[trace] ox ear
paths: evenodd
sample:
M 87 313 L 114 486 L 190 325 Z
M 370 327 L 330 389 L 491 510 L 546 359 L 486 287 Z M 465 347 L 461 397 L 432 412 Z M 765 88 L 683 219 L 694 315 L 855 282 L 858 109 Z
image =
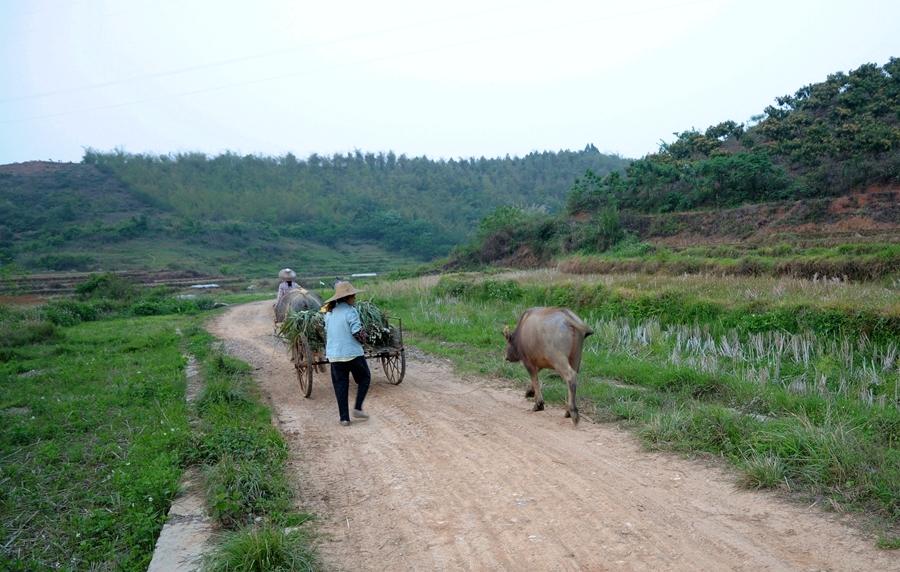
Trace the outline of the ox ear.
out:
M 506 326 L 503 331 L 504 336 L 508 343 L 510 340 L 510 330 L 508 326 Z

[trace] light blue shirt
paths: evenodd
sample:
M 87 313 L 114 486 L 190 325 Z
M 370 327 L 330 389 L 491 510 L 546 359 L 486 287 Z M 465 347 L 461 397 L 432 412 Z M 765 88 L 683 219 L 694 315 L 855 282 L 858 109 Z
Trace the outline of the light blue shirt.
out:
M 326 359 L 341 361 L 365 355 L 363 347 L 352 335 L 362 329 L 358 310 L 354 307 L 342 301 L 337 303 L 332 311 L 325 314 L 324 321 L 326 333 Z

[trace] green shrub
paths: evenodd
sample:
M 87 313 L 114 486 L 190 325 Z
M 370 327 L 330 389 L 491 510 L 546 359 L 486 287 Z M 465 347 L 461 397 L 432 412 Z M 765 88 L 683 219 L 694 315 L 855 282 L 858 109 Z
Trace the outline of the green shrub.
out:
M 98 263 L 93 256 L 86 254 L 77 254 L 61 253 L 59 254 L 51 254 L 43 256 L 36 260 L 25 262 L 31 268 L 43 270 L 68 271 L 78 271 L 82 272 L 89 271 Z M 61 237 L 57 237 L 57 240 L 61 241 Z
M 76 295 L 83 300 L 90 299 L 95 299 L 114 300 L 127 303 L 137 297 L 137 288 L 132 284 L 123 278 L 113 273 L 108 272 L 100 275 L 91 274 L 88 280 L 76 286 L 75 291 Z
M 82 322 L 93 321 L 97 319 L 98 312 L 94 306 L 84 303 L 71 300 L 62 300 L 60 301 L 52 301 L 43 308 L 43 313 L 49 321 L 58 326 L 66 327 L 73 326 Z
M 176 314 L 193 314 L 202 311 L 208 310 L 213 307 L 214 301 L 208 298 L 170 298 L 172 297 L 158 298 L 143 298 L 132 305 L 131 312 L 137 316 L 156 316 Z
M 0 347 L 14 348 L 34 344 L 38 344 L 53 341 L 59 337 L 59 332 L 56 325 L 52 321 L 38 320 L 24 320 L 22 321 L 6 321 L 0 322 Z

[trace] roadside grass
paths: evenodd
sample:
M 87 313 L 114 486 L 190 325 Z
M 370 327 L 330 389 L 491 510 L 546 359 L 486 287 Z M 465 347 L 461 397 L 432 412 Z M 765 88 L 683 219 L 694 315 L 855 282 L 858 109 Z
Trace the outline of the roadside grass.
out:
M 5 359 L 0 364 L 0 459 L 0 524 L 5 548 L 0 554 L 0 570 L 146 569 L 171 501 L 178 491 L 182 467 L 181 452 L 191 440 L 184 397 L 184 361 L 171 318 L 151 317 L 92 322 L 54 330 L 54 335 L 21 348 L 13 360 Z
M 205 559 L 202 569 L 205 572 L 255 572 L 259 571 L 284 572 L 312 572 L 323 569 L 318 556 L 311 548 L 312 540 L 303 529 L 297 528 L 284 529 L 267 524 L 226 533 L 222 536 L 215 553 Z
M 184 469 L 194 464 L 202 467 L 208 506 L 223 530 L 229 531 L 228 542 L 263 526 L 267 538 L 281 533 L 287 556 L 319 567 L 312 544 L 311 516 L 295 512 L 290 484 L 285 472 L 286 444 L 272 425 L 269 410 L 262 406 L 247 365 L 225 355 L 201 325 L 210 304 L 177 298 L 158 292 L 139 292 L 132 298 L 117 290 L 115 294 L 56 300 L 48 305 L 26 309 L 0 306 L 0 569 L 13 571 L 62 570 L 146 570 Z M 187 352 L 197 357 L 207 381 L 193 405 L 185 404 Z
M 184 330 L 189 349 L 202 365 L 204 384 L 192 405 L 196 415 L 193 441 L 186 454 L 186 462 L 202 467 L 204 492 L 211 515 L 222 528 L 215 547 L 202 558 L 202 571 L 303 570 L 322 570 L 322 563 L 314 547 L 315 531 L 305 524 L 314 520 L 312 515 L 297 512 L 293 503 L 294 493 L 286 473 L 287 444 L 271 423 L 271 411 L 262 404 L 248 365 L 225 354 L 211 335 L 198 325 Z
M 900 260 L 900 246 L 892 242 L 846 243 L 807 245 L 795 237 L 783 236 L 784 241 L 771 245 L 731 246 L 727 245 L 690 247 L 677 250 L 664 246 L 626 241 L 607 253 L 594 255 L 575 255 L 563 258 L 560 262 L 560 269 L 573 274 L 661 273 L 676 276 L 686 274 L 727 275 L 737 277 L 779 277 L 833 280 L 874 281 L 896 279 Z
M 900 288 L 846 282 L 698 276 L 572 276 L 544 270 L 487 275 L 464 275 L 374 283 L 368 289 L 382 309 L 402 318 L 407 343 L 452 359 L 461 371 L 510 380 L 524 391 L 528 378 L 522 366 L 505 362 L 504 325 L 513 326 L 523 310 L 536 305 L 565 305 L 576 311 L 597 332 L 586 341 L 579 381 L 579 407 L 601 422 L 622 422 L 633 428 L 649 448 L 715 456 L 732 464 L 738 487 L 779 490 L 832 511 L 863 513 L 879 534 L 878 547 L 897 548 L 900 530 Z M 545 400 L 562 404 L 566 393 L 563 381 L 551 371 L 541 373 Z

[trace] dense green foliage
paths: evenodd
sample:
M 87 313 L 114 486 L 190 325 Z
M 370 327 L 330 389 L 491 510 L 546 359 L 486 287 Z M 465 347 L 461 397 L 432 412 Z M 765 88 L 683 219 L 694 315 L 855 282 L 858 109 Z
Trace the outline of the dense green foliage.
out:
M 313 154 L 304 161 L 289 154 L 282 157 L 240 156 L 229 152 L 212 158 L 203 154 L 151 155 L 86 151 L 83 161 L 118 179 L 135 197 L 194 222 L 253 221 L 280 235 L 326 243 L 354 239 L 378 243 L 386 249 L 414 255 L 426 260 L 445 253 L 453 246 L 462 242 L 481 217 L 500 204 L 534 205 L 552 212 L 560 211 L 572 179 L 587 170 L 604 174 L 624 167 L 626 160 L 599 153 L 592 145 L 581 151 L 535 152 L 521 158 L 439 160 L 386 153 L 351 153 L 329 157 Z
M 212 157 L 197 153 L 158 156 L 86 150 L 82 164 L 36 163 L 0 166 L 0 264 L 11 263 L 25 271 L 197 270 L 207 274 L 263 276 L 288 265 L 309 276 L 390 270 L 431 260 L 467 240 L 478 221 L 498 205 L 517 205 L 548 212 L 560 212 L 573 179 L 587 171 L 603 174 L 624 168 L 626 159 L 601 154 L 591 145 L 582 151 L 534 152 L 522 158 L 440 160 L 358 152 L 330 157 L 313 155 L 303 161 L 289 154 L 283 157 L 240 156 L 230 153 Z
M 830 75 L 825 82 L 804 86 L 793 95 L 775 98 L 777 105 L 767 107 L 757 119 L 759 123 L 748 127 L 729 120 L 702 131 L 692 130 L 677 134 L 674 142 L 661 144 L 659 152 L 630 163 L 622 177 L 617 171 L 606 175 L 589 173 L 574 184 L 567 206 L 569 212 L 594 211 L 605 206 L 645 213 L 724 208 L 746 204 L 815 197 L 835 197 L 869 185 L 900 182 L 900 58 L 892 58 L 883 67 L 867 64 L 846 74 L 841 72 Z
M 585 221 L 577 220 L 563 215 L 553 216 L 541 211 L 526 210 L 515 207 L 503 206 L 490 213 L 480 222 L 477 235 L 469 244 L 457 247 L 451 255 L 449 267 L 473 269 L 483 265 L 492 264 L 532 267 L 545 264 L 551 259 L 573 252 L 602 252 L 619 243 L 627 235 L 618 213 L 614 208 L 605 208 Z

